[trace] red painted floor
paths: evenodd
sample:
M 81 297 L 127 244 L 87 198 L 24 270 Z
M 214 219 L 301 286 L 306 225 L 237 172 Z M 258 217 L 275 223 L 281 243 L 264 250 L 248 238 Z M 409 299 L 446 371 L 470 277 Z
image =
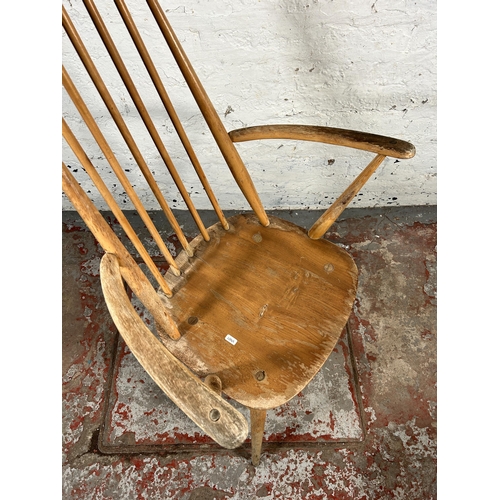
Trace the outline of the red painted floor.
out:
M 261 463 L 257 468 L 250 464 L 249 442 L 235 450 L 223 450 L 200 431 L 157 389 L 120 339 L 105 307 L 99 284 L 99 260 L 102 253 L 91 234 L 72 213 L 63 215 L 63 499 L 138 499 L 167 498 L 187 500 L 214 499 L 436 499 L 436 213 L 433 207 L 349 211 L 326 237 L 347 249 L 353 256 L 360 271 L 358 295 L 351 318 L 335 351 L 313 382 L 289 404 L 271 413 L 267 422 Z M 306 227 L 311 213 L 281 215 Z M 177 247 L 175 238 L 165 233 L 171 247 Z

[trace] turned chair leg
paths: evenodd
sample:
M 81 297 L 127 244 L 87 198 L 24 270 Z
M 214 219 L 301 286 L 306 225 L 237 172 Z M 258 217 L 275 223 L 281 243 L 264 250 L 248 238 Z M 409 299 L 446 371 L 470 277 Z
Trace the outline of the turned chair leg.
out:
M 266 410 L 252 409 L 250 409 L 251 431 L 252 459 L 252 463 L 255 467 L 259 464 L 260 460 L 262 445 L 265 422 L 266 416 Z

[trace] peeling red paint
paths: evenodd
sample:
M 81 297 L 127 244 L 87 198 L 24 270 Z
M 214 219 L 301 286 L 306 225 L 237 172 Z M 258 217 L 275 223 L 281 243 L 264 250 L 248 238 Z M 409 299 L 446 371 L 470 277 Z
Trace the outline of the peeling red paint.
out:
M 182 425 L 186 423 L 184 416 L 160 404 L 149 379 L 147 384 L 143 378 L 124 375 L 130 371 L 127 367 L 134 358 L 124 343 L 120 341 L 116 356 L 111 399 L 104 427 L 103 445 L 116 451 L 116 446 L 120 446 L 121 436 L 134 434 L 134 444 L 142 446 L 175 446 L 181 444 L 214 444 L 211 438 L 191 428 L 190 433 L 181 431 Z M 347 388 L 357 423 L 356 434 L 352 436 L 348 435 L 334 423 L 336 416 L 330 411 L 320 418 L 322 425 L 328 431 L 323 433 L 315 431 L 314 435 L 300 427 L 301 415 L 307 416 L 314 413 L 308 406 L 308 395 L 302 392 L 295 398 L 295 406 L 284 405 L 268 413 L 269 424 L 275 419 L 286 420 L 290 419 L 298 423 L 273 432 L 272 427 L 265 433 L 264 441 L 271 443 L 304 443 L 333 442 L 350 440 L 359 441 L 363 434 L 359 426 L 360 412 L 356 405 L 357 398 L 350 362 L 350 352 L 344 336 L 335 350 L 343 361 L 343 369 L 347 375 Z M 181 418 L 180 428 L 171 426 L 172 419 Z M 120 397 L 120 390 L 125 394 L 134 394 L 134 398 Z M 113 426 L 124 430 L 120 432 L 112 432 Z M 126 415 L 123 414 L 123 404 L 129 409 Z M 131 403 L 135 406 L 134 415 L 131 411 Z M 128 440 L 126 446 L 129 451 L 131 444 Z M 122 402 L 118 411 L 116 402 Z M 170 430 L 165 431 L 165 423 Z M 313 423 L 319 417 L 313 417 Z M 151 397 L 155 400 L 153 405 Z M 145 388 L 141 389 L 142 384 Z
M 335 351 L 343 356 L 350 397 L 356 403 L 359 390 L 367 434 L 338 448 L 329 434 L 294 433 L 298 430 L 293 420 L 301 416 L 297 409 L 280 414 L 292 423 L 282 432 L 270 432 L 266 438 L 261 465 L 254 468 L 249 461 L 249 446 L 232 451 L 215 448 L 210 439 L 198 433 L 186 433 L 179 428 L 171 432 L 160 431 L 165 416 L 158 411 L 159 395 L 150 393 L 152 405 L 141 414 L 160 430 L 155 437 L 160 445 L 183 444 L 198 446 L 197 451 L 177 452 L 170 456 L 153 452 L 103 455 L 89 443 L 93 435 L 98 435 L 102 443 L 111 443 L 113 429 L 103 426 L 105 396 L 110 398 L 110 407 L 116 406 L 120 419 L 112 424 L 126 432 L 132 416 L 131 409 L 112 384 L 110 393 L 106 394 L 117 333 L 103 304 L 93 258 L 103 254 L 85 229 L 63 225 L 63 234 L 75 263 L 72 280 L 78 291 L 76 298 L 78 305 L 71 308 L 75 331 L 64 343 L 67 367 L 63 384 L 64 443 L 63 486 L 64 497 L 73 499 L 156 498 L 216 498 L 335 499 L 376 500 L 380 499 L 435 500 L 436 479 L 435 350 L 435 223 L 395 224 L 385 218 L 368 217 L 339 223 L 337 240 L 349 246 L 357 262 L 363 281 L 350 319 L 352 348 L 356 366 L 350 365 L 350 350 L 346 339 L 341 339 Z M 138 372 L 123 379 L 133 391 L 149 387 L 146 377 Z M 126 361 L 129 352 L 119 341 L 115 358 L 115 371 Z M 383 289 L 385 279 L 399 280 L 391 289 Z M 147 444 L 147 439 L 127 434 L 138 445 Z M 337 423 L 330 413 L 326 423 L 334 429 Z M 312 409 L 303 407 L 302 415 L 315 417 Z M 363 280 L 375 273 L 380 275 L 378 279 Z M 359 380 L 359 388 L 353 383 L 355 372 Z M 175 238 L 168 238 L 171 243 L 178 246 Z M 289 448 L 279 448 L 285 440 Z M 360 408 L 354 404 L 356 414 Z

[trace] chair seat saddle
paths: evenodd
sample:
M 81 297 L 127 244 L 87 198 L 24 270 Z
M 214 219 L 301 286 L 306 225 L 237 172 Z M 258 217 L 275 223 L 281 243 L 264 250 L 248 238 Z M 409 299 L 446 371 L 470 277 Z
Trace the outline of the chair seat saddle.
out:
M 209 228 L 210 240 L 206 241 L 199 237 L 192 241 L 194 256 L 189 258 L 184 251 L 176 258 L 182 276 L 176 276 L 168 270 L 165 278 L 173 292 L 173 298 L 161 297 L 181 333 L 181 339 L 174 341 L 158 328 L 158 335 L 169 350 L 199 376 L 215 375 L 221 379 L 223 392 L 245 406 L 261 409 L 271 409 L 288 401 L 307 385 L 328 358 L 343 330 L 355 299 L 358 273 L 355 263 L 348 253 L 327 240 L 311 240 L 306 231 L 292 223 L 270 216 L 270 225 L 264 228 L 254 215 L 239 215 L 228 219 L 230 229 L 225 231 L 219 222 Z

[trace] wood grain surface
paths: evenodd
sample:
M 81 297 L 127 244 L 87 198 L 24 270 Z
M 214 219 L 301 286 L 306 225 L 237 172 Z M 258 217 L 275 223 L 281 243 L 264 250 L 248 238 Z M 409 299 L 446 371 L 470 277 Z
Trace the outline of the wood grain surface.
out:
M 135 310 L 128 297 L 124 287 L 118 259 L 115 255 L 107 253 L 102 258 L 100 267 L 102 288 L 108 308 L 115 324 L 131 351 L 150 376 L 175 404 L 207 434 L 225 448 L 234 448 L 242 444 L 248 435 L 248 424 L 244 416 L 192 373 L 170 353 L 145 325 Z
M 176 259 L 181 271 L 180 278 L 168 271 L 165 276 L 173 293 L 173 297 L 162 299 L 181 333 L 180 340 L 172 341 L 158 329 L 161 337 L 168 349 L 200 376 L 215 375 L 220 377 L 224 394 L 251 408 L 268 409 L 281 405 L 297 394 L 319 370 L 333 349 L 350 314 L 357 288 L 357 269 L 350 255 L 327 240 L 310 240 L 303 228 L 271 216 L 269 227 L 262 227 L 255 215 L 240 215 L 228 219 L 230 230 L 224 231 L 219 223 L 209 228 L 210 241 L 193 240 L 194 257 L 189 259 L 184 252 Z
M 358 131 L 329 127 L 306 125 L 298 125 L 268 125 L 249 127 L 230 131 L 229 135 L 234 142 L 241 142 L 253 140 L 272 139 L 283 139 L 313 141 L 359 149 L 391 157 L 403 159 L 412 158 L 415 154 L 415 148 L 411 143 L 395 138 Z

